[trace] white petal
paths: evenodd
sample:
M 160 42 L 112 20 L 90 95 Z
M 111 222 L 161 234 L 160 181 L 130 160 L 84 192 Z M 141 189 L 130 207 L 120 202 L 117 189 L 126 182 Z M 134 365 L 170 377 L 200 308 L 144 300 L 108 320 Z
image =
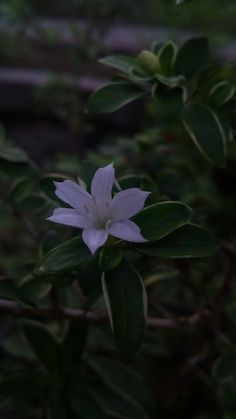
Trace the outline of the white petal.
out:
M 126 241 L 135 242 L 144 242 L 148 241 L 142 236 L 140 229 L 133 221 L 127 220 L 125 221 L 115 222 L 111 224 L 111 225 L 108 230 L 109 234 L 116 237 Z
M 114 181 L 115 172 L 113 167 L 113 163 L 105 167 L 97 170 L 93 178 L 91 186 L 91 193 L 94 198 L 95 198 L 96 204 L 105 204 L 110 203 L 112 195 L 111 194 Z
M 78 213 L 75 209 L 65 208 L 59 208 L 55 209 L 52 215 L 53 216 L 48 217 L 47 220 L 58 223 L 83 229 L 84 228 L 91 226 L 91 223 L 88 217 L 82 215 Z
M 111 216 L 112 220 L 116 221 L 120 221 L 125 220 L 133 216 L 140 211 L 143 207 L 146 199 L 150 193 L 150 192 L 143 191 L 137 188 L 131 188 L 117 193 L 114 197 L 111 204 Z
M 98 248 L 102 246 L 106 241 L 108 237 L 108 235 L 107 231 L 101 229 L 89 228 L 91 229 L 87 229 L 83 230 L 82 237 L 85 243 L 88 247 L 90 250 L 92 254 L 94 254 Z
M 82 187 L 75 182 L 68 180 L 66 180 L 62 182 L 54 182 L 56 189 L 55 193 L 57 197 L 82 213 L 86 213 L 85 207 L 91 204 L 92 200 L 91 195 Z

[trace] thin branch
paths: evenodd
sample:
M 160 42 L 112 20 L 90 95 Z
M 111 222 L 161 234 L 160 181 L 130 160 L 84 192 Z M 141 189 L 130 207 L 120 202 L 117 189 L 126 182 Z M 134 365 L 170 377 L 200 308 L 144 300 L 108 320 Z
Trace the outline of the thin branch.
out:
M 0 312 L 11 315 L 18 318 L 23 318 L 54 319 L 83 320 L 89 321 L 94 324 L 98 324 L 108 320 L 107 312 L 100 310 L 85 311 L 80 309 L 60 308 L 59 310 L 52 307 L 45 306 L 33 307 L 23 305 L 18 302 L 0 299 Z M 197 313 L 191 316 L 177 319 L 163 318 L 147 318 L 147 327 L 152 329 L 159 328 L 176 328 L 181 327 L 187 324 L 193 325 L 210 313 L 205 311 L 206 312 Z

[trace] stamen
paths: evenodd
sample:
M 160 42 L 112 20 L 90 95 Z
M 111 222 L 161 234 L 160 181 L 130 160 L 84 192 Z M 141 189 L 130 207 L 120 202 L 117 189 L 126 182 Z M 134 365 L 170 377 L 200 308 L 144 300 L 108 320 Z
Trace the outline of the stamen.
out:
M 111 222 L 110 218 L 109 221 L 108 219 L 105 225 L 105 230 L 106 230 L 110 227 L 111 223 Z

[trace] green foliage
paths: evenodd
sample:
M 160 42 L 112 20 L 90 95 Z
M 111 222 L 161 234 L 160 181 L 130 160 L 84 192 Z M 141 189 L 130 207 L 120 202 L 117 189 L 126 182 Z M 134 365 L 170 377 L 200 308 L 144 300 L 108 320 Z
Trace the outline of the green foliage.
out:
M 210 54 L 208 40 L 202 37 L 188 39 L 179 49 L 171 40 L 165 43 L 154 42 L 150 51 L 144 49 L 136 58 L 123 56 L 111 56 L 100 60 L 100 62 L 117 70 L 122 74 L 118 75 L 127 81 L 115 81 L 93 93 L 88 102 L 88 112 L 113 112 L 132 100 L 151 94 L 159 119 L 167 123 L 171 117 L 175 123 L 176 119 L 185 126 L 190 137 L 205 157 L 220 167 L 225 165 L 227 149 L 226 136 L 230 130 L 230 121 L 225 119 L 219 108 L 231 101 L 235 95 L 235 85 L 226 74 L 222 73 L 215 83 L 210 86 L 206 87 L 206 78 L 204 81 L 204 72 L 207 73 Z M 212 77 L 208 77 L 207 82 L 212 82 Z
M 105 86 L 101 88 L 94 92 L 89 101 L 87 109 L 90 112 L 94 112 L 109 113 L 117 110 L 123 106 L 141 97 L 145 94 L 139 86 L 134 86 L 127 82 L 112 82 L 114 83 Z
M 92 259 L 90 254 L 81 237 L 76 237 L 66 242 L 61 244 L 60 244 L 55 248 L 50 251 L 43 259 L 40 263 L 38 267 L 39 272 L 48 273 L 61 273 L 70 271 L 77 268 L 82 264 L 90 259 Z
M 186 129 L 189 135 L 194 142 L 203 154 L 207 158 L 217 165 L 223 167 L 225 166 L 226 142 L 225 133 L 220 121 L 216 114 L 210 109 L 203 105 L 195 104 L 191 104 L 186 107 L 183 111 L 183 122 Z
M 191 214 L 191 209 L 188 207 L 178 202 L 164 202 L 162 203 L 158 203 L 151 206 L 147 207 L 134 217 L 134 221 L 140 226 L 143 236 L 149 241 L 154 241 L 162 238 L 166 236 L 173 231 L 182 225 L 188 222 Z
M 41 323 L 30 321 L 23 323 L 23 329 L 27 339 L 33 351 L 39 360 L 42 364 L 52 376 L 57 376 L 61 368 L 60 349 L 59 343 L 58 343 L 53 335 L 46 326 Z
M 143 336 L 147 311 L 147 306 L 145 289 L 142 283 L 142 280 L 137 272 L 126 263 L 124 261 L 119 267 L 112 271 L 107 271 L 102 278 L 103 291 L 106 304 L 113 333 L 118 347 L 125 356 L 130 357 L 137 349 L 141 342 Z
M 205 229 L 199 226 L 192 224 L 185 224 L 157 242 L 150 243 L 139 248 L 137 250 L 144 254 L 154 256 L 172 258 L 195 257 L 205 257 L 210 256 L 215 254 L 218 248 L 217 244 L 215 240 L 209 232 Z

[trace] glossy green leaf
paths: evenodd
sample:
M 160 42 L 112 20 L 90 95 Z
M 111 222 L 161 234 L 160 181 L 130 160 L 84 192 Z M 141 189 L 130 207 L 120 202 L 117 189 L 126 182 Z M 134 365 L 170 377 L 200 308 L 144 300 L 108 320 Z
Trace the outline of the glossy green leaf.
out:
M 79 179 L 86 184 L 87 189 L 90 190 L 90 186 L 94 175 L 95 173 L 99 168 L 100 167 L 96 164 L 87 160 L 83 160 L 80 166 L 79 173 Z
M 104 296 L 109 316 L 110 322 L 116 343 L 120 351 L 128 357 L 132 356 L 137 350 L 141 342 L 143 336 L 147 311 L 146 296 L 146 292 L 142 280 L 137 272 L 129 265 L 125 262 L 123 262 L 114 270 L 108 271 L 103 275 L 102 282 Z
M 3 298 L 17 300 L 18 298 L 18 288 L 12 279 L 8 278 L 2 278 L 4 279 L 0 279 L 0 298 Z
M 81 378 L 78 382 L 72 385 L 68 394 L 68 401 L 74 413 L 81 419 L 106 419 L 107 417 L 102 409 L 101 404 L 97 401 L 95 396 L 97 392 L 93 387 L 91 390 L 87 384 L 83 385 Z
M 187 223 L 190 217 L 191 213 L 191 209 L 187 206 L 179 202 L 170 202 L 168 201 L 155 204 L 145 208 L 139 213 L 133 219 L 139 226 L 143 235 L 148 241 L 152 241 L 160 239 L 167 235 L 182 225 Z
M 217 115 L 208 107 L 204 105 L 196 104 L 192 103 L 184 108 L 182 113 L 183 121 L 186 130 L 193 141 L 198 148 L 205 157 L 216 165 L 221 167 L 225 167 L 226 153 L 226 142 L 224 130 L 222 125 Z
M 48 273 L 61 273 L 73 270 L 79 267 L 83 263 L 93 258 L 92 257 L 91 253 L 85 245 L 81 237 L 76 237 L 72 239 L 62 243 L 50 251 L 39 264 L 38 269 L 43 272 Z
M 187 93 L 185 89 L 182 87 L 176 87 L 168 91 L 164 91 L 161 89 L 159 89 L 159 86 L 155 86 L 152 92 L 152 96 L 155 104 L 157 108 L 158 115 L 162 117 L 164 117 L 168 115 L 173 114 L 179 113 L 182 109 L 186 100 Z
M 175 74 L 179 75 L 180 74 L 186 77 L 186 79 L 190 79 L 199 73 L 200 70 L 207 64 L 209 57 L 209 49 L 208 40 L 202 36 L 198 38 L 192 38 L 188 40 L 182 45 L 178 51 L 176 58 L 174 67 L 175 71 Z
M 57 202 L 61 202 L 61 201 L 55 194 L 55 187 L 54 182 L 61 182 L 69 178 L 66 176 L 54 173 L 50 173 L 52 174 L 48 174 L 41 177 L 39 181 L 39 185 L 42 190 L 48 198 L 52 200 Z
M 218 245 L 216 241 L 209 231 L 197 225 L 191 224 L 187 224 L 182 226 L 165 237 L 157 242 L 145 245 L 141 245 L 138 249 L 141 253 L 146 254 L 152 256 L 172 258 L 195 257 L 205 257 L 210 256 L 216 253 L 218 249 Z
M 7 395 L 14 398 L 16 397 L 29 399 L 33 396 L 39 398 L 45 393 L 45 389 L 47 390 L 51 384 L 46 375 L 40 371 L 21 371 L 17 372 L 14 372 L 0 378 L 0 394 Z
M 155 76 L 158 81 L 164 85 L 169 87 L 174 88 L 174 87 L 182 85 L 185 81 L 185 79 L 183 75 L 175 76 L 170 76 L 168 77 L 161 74 L 160 73 L 156 73 Z
M 164 42 L 154 41 L 151 46 L 151 51 L 157 55 L 158 55 L 159 52 L 165 44 Z
M 224 415 L 223 419 L 234 419 L 235 417 L 236 405 L 236 382 L 235 377 L 229 377 L 229 379 L 224 380 L 224 382 L 221 381 L 220 385 L 218 388 L 218 397 L 224 409 L 228 414 L 229 415 Z
M 13 144 L 10 142 L 2 142 L 4 143 L 0 143 L 0 158 L 8 161 L 14 163 L 27 163 L 28 161 L 28 157 L 26 153 L 21 149 L 17 147 Z
M 149 177 L 145 175 L 127 175 L 118 179 L 121 189 L 138 188 L 142 190 L 150 192 L 150 194 L 146 200 L 146 204 L 150 204 L 150 205 L 155 202 L 159 199 L 159 191 L 157 186 L 155 182 Z
M 9 142 L 0 143 L 0 172 L 1 172 L 11 178 L 22 177 L 32 175 L 30 176 L 34 176 L 36 172 L 36 168 L 33 163 L 29 160 L 27 155 L 22 149 L 18 148 Z
M 8 198 L 10 202 L 12 205 L 16 205 L 25 199 L 30 193 L 32 189 L 32 182 L 27 178 L 19 178 L 14 181 L 8 193 Z
M 232 352 L 233 353 L 229 353 L 225 354 L 219 358 L 217 360 L 213 366 L 213 375 L 218 379 L 224 379 L 230 376 L 236 375 L 236 353 Z
M 109 386 L 114 387 L 114 385 L 118 389 L 122 389 L 123 392 L 127 394 L 143 406 L 149 407 L 153 407 L 153 399 L 150 390 L 145 382 L 139 373 L 128 365 L 117 360 L 112 359 L 99 356 L 88 359 L 89 366 L 101 377 L 101 379 Z
M 36 193 L 32 193 L 32 194 L 26 197 L 21 201 L 18 204 L 18 208 L 22 211 L 29 213 L 34 213 L 36 214 L 44 210 L 48 207 L 48 204 L 43 195 L 44 194 Z
M 179 5 L 190 2 L 191 1 L 193 0 L 176 0 L 176 5 Z
M 60 346 L 58 342 L 49 330 L 44 324 L 38 322 L 32 321 L 24 321 L 23 326 L 24 333 L 32 349 L 39 361 L 52 375 L 57 375 L 60 369 L 61 357 Z
M 88 299 L 88 306 L 94 302 L 102 293 L 102 286 L 101 282 L 102 272 L 100 266 L 98 262 L 98 258 L 90 258 L 84 262 L 86 263 L 81 264 L 77 270 L 78 274 L 78 279 L 80 287 L 83 293 Z
M 223 106 L 226 103 L 232 99 L 235 94 L 235 85 L 229 81 L 225 80 L 218 83 L 214 86 L 213 86 L 208 95 L 208 96 L 207 100 L 210 105 L 217 107 Z
M 122 250 L 117 247 L 113 246 L 114 247 L 105 247 L 101 249 L 99 256 L 99 262 L 101 269 L 103 272 L 115 269 L 121 262 L 123 258 L 123 254 Z
M 42 239 L 40 244 L 40 248 L 39 252 L 40 254 L 40 258 L 41 258 L 54 248 L 60 244 L 62 240 L 61 239 L 58 232 L 54 230 L 48 230 L 47 232 Z
M 177 48 L 175 44 L 171 41 L 165 43 L 159 51 L 158 56 L 160 64 L 160 70 L 163 75 L 167 77 L 171 75 L 173 66 L 177 52 Z
M 51 289 L 52 285 L 43 278 L 30 277 L 24 282 L 23 282 L 19 289 L 20 300 L 21 299 L 26 302 L 31 303 L 35 303 L 40 300 L 47 296 Z
M 62 349 L 63 363 L 66 368 L 71 368 L 75 370 L 77 368 L 85 346 L 88 330 L 88 322 L 85 320 L 81 320 L 79 321 L 71 321 L 68 326 L 65 336 L 62 343 Z
M 65 407 L 63 401 L 64 403 L 64 395 L 63 393 L 63 397 L 58 390 L 53 386 L 54 388 L 51 391 L 51 393 L 47 402 L 46 410 L 45 415 L 45 419 L 67 419 L 67 417 Z
M 139 401 L 135 400 L 122 390 L 110 385 L 106 385 L 105 383 L 99 382 L 99 384 L 93 389 L 94 393 L 94 397 L 106 415 L 106 417 L 112 418 L 123 419 L 148 419 L 147 415 L 145 411 L 139 403 Z
M 126 82 L 114 82 L 98 89 L 90 96 L 87 107 L 88 112 L 95 113 L 108 113 L 113 112 L 119 109 L 129 103 L 147 94 L 139 87 L 133 84 Z
M 110 56 L 100 59 L 99 58 L 99 63 L 104 64 L 122 72 L 130 74 L 130 70 L 133 68 L 137 68 L 139 67 L 136 59 L 132 57 L 124 55 L 113 55 L 115 56 Z

